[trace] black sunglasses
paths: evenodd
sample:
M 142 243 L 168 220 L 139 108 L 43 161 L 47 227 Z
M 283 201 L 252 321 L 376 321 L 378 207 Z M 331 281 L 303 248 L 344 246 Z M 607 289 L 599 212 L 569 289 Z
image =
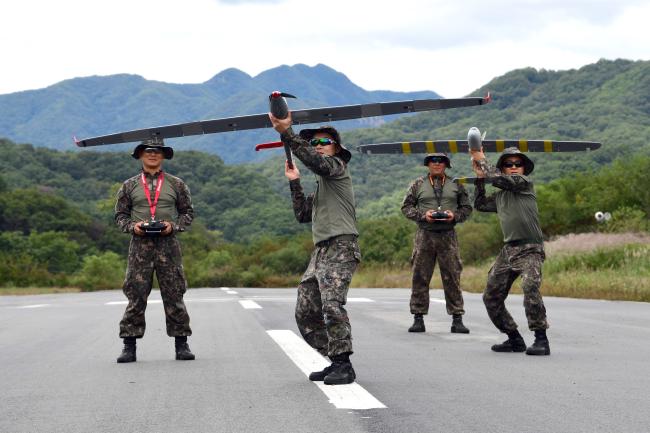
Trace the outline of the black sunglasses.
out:
M 310 141 L 311 146 L 315 146 L 320 145 L 325 146 L 333 144 L 337 144 L 335 143 L 337 142 L 329 138 L 312 138 Z
M 446 159 L 441 157 L 430 157 L 429 159 L 428 157 L 428 162 L 437 163 L 446 163 Z
M 518 162 L 505 162 L 501 165 L 505 168 L 512 168 L 514 167 L 519 168 L 525 165 L 521 162 L 517 161 Z

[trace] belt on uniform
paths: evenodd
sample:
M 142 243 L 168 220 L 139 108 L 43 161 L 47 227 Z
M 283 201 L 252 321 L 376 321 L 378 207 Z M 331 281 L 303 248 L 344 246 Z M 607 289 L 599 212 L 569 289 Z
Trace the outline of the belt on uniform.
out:
M 519 246 L 528 244 L 532 244 L 543 245 L 543 243 L 538 240 L 534 239 L 522 239 L 518 240 L 506 242 L 506 245 L 511 246 Z
M 446 233 L 450 232 L 455 231 L 455 228 L 453 227 L 449 227 L 451 228 L 438 229 L 422 228 L 428 232 L 433 233 Z
M 320 241 L 316 243 L 316 247 L 321 247 L 328 246 L 335 242 L 339 240 L 343 240 L 347 241 L 356 240 L 358 236 L 356 235 L 348 234 L 344 234 L 342 235 L 338 235 L 322 241 Z

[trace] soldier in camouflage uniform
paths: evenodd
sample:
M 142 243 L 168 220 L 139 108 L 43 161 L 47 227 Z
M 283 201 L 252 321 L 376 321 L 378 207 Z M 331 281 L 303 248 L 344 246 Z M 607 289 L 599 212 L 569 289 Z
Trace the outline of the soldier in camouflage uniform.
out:
M 546 331 L 548 327 L 546 312 L 540 291 L 542 275 L 542 267 L 545 257 L 542 232 L 540 227 L 536 197 L 533 184 L 528 175 L 534 170 L 534 164 L 528 157 L 516 148 L 508 148 L 502 153 L 495 168 L 486 160 L 482 151 L 471 151 L 474 170 L 479 178 L 476 184 L 474 207 L 480 211 L 497 213 L 504 236 L 504 245 L 488 275 L 488 279 L 483 298 L 489 316 L 497 328 L 509 336 L 505 342 L 492 346 L 492 350 L 499 352 L 525 352 L 530 355 L 550 355 L 550 349 Z M 535 343 L 527 348 L 515 322 L 505 307 L 505 300 L 514 281 L 520 275 L 522 279 L 522 288 L 524 295 L 524 305 L 529 327 L 535 334 Z M 486 196 L 484 184 L 486 180 L 500 190 L 491 196 Z
M 180 245 L 175 236 L 175 232 L 182 232 L 193 221 L 193 210 L 189 189 L 181 179 L 162 171 L 162 161 L 173 157 L 173 149 L 164 145 L 161 139 L 143 141 L 134 150 L 131 156 L 142 161 L 142 172 L 125 181 L 119 191 L 115 208 L 115 221 L 122 231 L 132 235 L 129 249 L 127 270 L 123 290 L 129 302 L 120 325 L 120 337 L 124 339 L 124 350 L 116 361 L 120 363 L 136 361 L 136 339 L 143 337 L 145 330 L 145 312 L 148 297 L 151 291 L 154 271 L 158 280 L 165 313 L 167 334 L 175 339 L 176 360 L 191 360 L 195 358 L 187 343 L 187 337 L 192 334 L 189 323 L 189 316 L 182 298 L 187 286 L 183 270 Z M 164 224 L 164 229 L 158 235 L 146 233 L 147 222 L 154 219 Z
M 412 182 L 404 199 L 401 209 L 404 215 L 417 223 L 418 227 L 415 237 L 412 259 L 412 289 L 409 309 L 414 316 L 414 324 L 409 328 L 409 332 L 426 332 L 423 317 L 429 311 L 429 287 L 436 261 L 438 261 L 445 295 L 447 313 L 452 316 L 451 333 L 469 333 L 469 329 L 464 326 L 462 319 L 464 312 L 464 305 L 460 282 L 462 267 L 454 225 L 464 222 L 471 214 L 472 210 L 466 190 L 462 185 L 452 182 L 446 175 L 445 170 L 452 167 L 449 158 L 443 153 L 428 154 L 424 159 L 424 165 L 428 167 L 429 173 Z
M 342 146 L 338 132 L 333 127 L 323 127 L 315 129 L 304 129 L 296 136 L 291 127 L 291 116 L 281 120 L 269 115 L 276 130 L 280 132 L 282 141 L 289 146 L 294 154 L 316 175 L 317 187 L 316 192 L 304 197 L 298 168 L 285 165 L 285 175 L 289 179 L 294 211 L 297 220 L 302 223 L 312 222 L 312 230 L 315 247 L 308 266 L 299 284 L 295 315 L 298 327 L 305 341 L 322 354 L 330 357 L 332 364 L 323 370 L 310 374 L 309 379 L 331 385 L 352 383 L 356 375 L 349 358 L 353 351 L 350 323 L 345 308 L 348 288 L 361 257 L 357 237 L 354 197 L 348 165 L 352 154 Z

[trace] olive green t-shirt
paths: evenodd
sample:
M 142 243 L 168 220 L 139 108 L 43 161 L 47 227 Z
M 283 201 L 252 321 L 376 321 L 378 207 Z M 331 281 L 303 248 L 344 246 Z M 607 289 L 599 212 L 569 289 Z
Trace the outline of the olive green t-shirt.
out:
M 160 221 L 176 221 L 178 214 L 176 203 L 177 203 L 177 192 L 174 187 L 174 183 L 169 175 L 165 174 L 166 178 L 164 178 L 156 208 L 155 218 Z M 131 197 L 132 203 L 131 216 L 131 220 L 135 222 L 142 221 L 147 221 L 151 219 L 151 214 L 149 204 L 143 188 L 140 175 L 137 177 L 138 185 L 132 190 Z M 146 172 L 145 176 L 148 188 L 149 188 L 151 201 L 153 202 L 155 198 L 155 192 L 158 179 L 158 174 L 153 176 Z
M 528 181 L 525 188 L 517 191 L 502 189 L 495 193 L 495 197 L 497 213 L 504 236 L 504 242 L 510 242 L 526 240 L 542 244 L 543 242 L 543 236 L 540 225 L 536 196 L 533 184 L 524 176 L 520 176 Z
M 441 211 L 449 210 L 455 213 L 458 211 L 458 207 L 459 185 L 447 177 L 444 182 L 439 178 L 434 180 L 433 186 L 429 177 L 427 174 L 417 191 L 417 209 L 424 214 L 429 210 L 438 210 L 439 206 Z M 455 222 L 439 222 L 431 223 L 425 221 L 418 222 L 418 226 L 424 229 L 436 231 L 453 228 Z M 438 191 L 434 190 L 434 186 L 438 189 Z
M 346 163 L 343 173 L 337 176 L 324 176 L 316 175 L 317 187 L 314 195 L 312 213 L 312 231 L 314 244 L 329 239 L 335 236 L 346 234 L 358 235 L 356 223 L 355 200 L 349 168 Z

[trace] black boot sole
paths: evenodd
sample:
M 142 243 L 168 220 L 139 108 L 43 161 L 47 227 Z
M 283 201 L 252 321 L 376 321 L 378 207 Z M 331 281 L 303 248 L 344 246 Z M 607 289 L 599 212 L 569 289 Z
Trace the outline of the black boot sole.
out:
M 452 333 L 469 334 L 470 332 L 470 330 L 468 329 L 458 329 L 452 326 L 450 332 Z
M 527 351 L 525 347 L 521 348 L 517 347 L 518 348 L 502 349 L 495 349 L 494 346 L 490 349 L 493 351 L 499 353 L 519 353 Z
M 195 360 L 195 356 L 194 355 L 188 356 L 184 356 L 176 355 L 175 359 L 178 360 L 184 361 L 185 360 Z
M 542 351 L 544 352 L 529 351 L 527 348 L 526 353 L 527 355 L 536 356 L 545 356 L 550 355 L 550 348 L 546 350 Z
M 342 385 L 349 384 L 354 382 L 356 378 L 356 374 L 354 374 L 345 378 L 344 378 L 333 380 L 332 379 L 328 380 L 327 377 L 324 380 L 324 384 L 327 385 Z

